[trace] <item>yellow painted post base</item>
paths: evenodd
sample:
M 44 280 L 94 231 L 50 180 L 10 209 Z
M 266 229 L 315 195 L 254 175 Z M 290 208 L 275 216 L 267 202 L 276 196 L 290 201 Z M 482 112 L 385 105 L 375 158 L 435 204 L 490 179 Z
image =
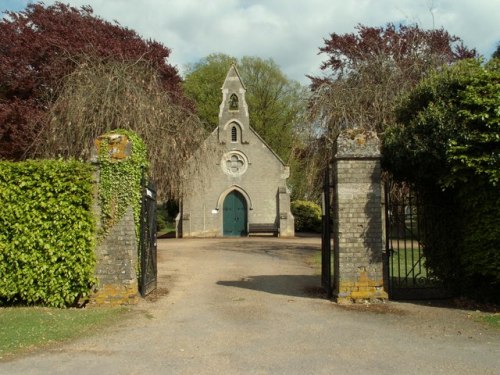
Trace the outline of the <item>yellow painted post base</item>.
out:
M 365 302 L 381 302 L 388 299 L 388 295 L 383 286 L 383 279 L 373 280 L 369 278 L 366 271 L 360 271 L 357 281 L 340 281 L 338 287 L 336 288 L 335 295 L 336 302 L 340 304 L 358 303 Z
M 111 307 L 123 305 L 134 305 L 138 303 L 139 299 L 138 289 L 137 282 L 130 285 L 108 284 L 100 286 L 98 290 L 91 296 L 90 301 L 90 306 L 98 306 Z

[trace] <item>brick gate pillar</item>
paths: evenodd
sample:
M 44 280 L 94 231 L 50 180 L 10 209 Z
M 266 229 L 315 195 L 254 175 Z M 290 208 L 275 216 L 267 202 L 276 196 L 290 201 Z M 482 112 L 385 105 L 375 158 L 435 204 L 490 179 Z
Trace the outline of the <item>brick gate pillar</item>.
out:
M 383 266 L 383 255 L 381 201 L 381 177 L 379 140 L 376 133 L 355 129 L 342 132 L 339 136 L 337 142 L 337 151 L 333 161 L 334 197 L 333 201 L 334 205 L 333 229 L 334 235 L 334 259 L 335 267 L 334 276 L 335 282 L 334 296 L 339 303 L 345 303 L 365 301 L 384 300 L 389 297 L 384 289 Z
M 97 244 L 95 252 L 96 258 L 96 267 L 95 272 L 96 284 L 90 299 L 90 305 L 108 306 L 137 304 L 139 299 L 137 274 L 138 262 L 138 240 L 136 234 L 133 209 L 130 205 L 126 210 L 124 215 L 115 222 L 104 237 L 97 239 Z M 130 158 L 131 152 L 131 142 L 126 135 L 114 134 L 101 136 L 97 139 L 92 160 L 96 166 L 96 181 L 98 186 L 101 172 L 101 166 L 97 157 L 99 150 L 102 145 L 102 139 L 108 139 L 108 155 L 117 164 Z M 96 189 L 96 196 L 93 210 L 99 232 L 102 226 L 102 207 L 100 207 Z

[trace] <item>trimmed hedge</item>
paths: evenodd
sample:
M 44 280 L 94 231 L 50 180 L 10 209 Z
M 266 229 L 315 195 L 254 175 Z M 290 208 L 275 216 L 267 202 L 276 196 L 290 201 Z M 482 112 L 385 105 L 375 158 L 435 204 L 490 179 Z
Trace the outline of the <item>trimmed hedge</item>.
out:
M 92 211 L 93 184 L 92 179 L 92 169 L 90 165 L 75 161 L 40 160 L 15 163 L 0 161 L 0 304 L 37 304 L 60 307 L 74 304 L 79 298 L 87 296 L 94 281 L 95 257 L 94 253 L 95 239 L 95 227 Z
M 309 201 L 298 200 L 291 203 L 291 209 L 293 216 L 294 214 L 295 222 L 295 230 L 298 232 L 321 232 L 322 227 L 321 224 L 321 210 L 320 206 L 313 202 Z

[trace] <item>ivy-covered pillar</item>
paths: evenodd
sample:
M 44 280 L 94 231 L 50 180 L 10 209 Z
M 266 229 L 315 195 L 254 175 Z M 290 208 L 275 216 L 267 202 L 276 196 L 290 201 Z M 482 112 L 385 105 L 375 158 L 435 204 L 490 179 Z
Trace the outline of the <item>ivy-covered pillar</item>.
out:
M 99 137 L 95 142 L 95 149 L 93 160 L 97 167 L 96 172 L 97 189 L 94 209 L 97 227 L 96 266 L 95 273 L 96 283 L 91 303 L 97 305 L 115 305 L 134 304 L 138 302 L 138 257 L 139 223 L 142 188 L 141 183 L 142 175 L 146 165 L 146 152 L 143 142 L 135 133 L 123 130 L 118 130 Z
M 389 297 L 384 289 L 383 268 L 383 256 L 381 200 L 381 177 L 379 140 L 376 133 L 357 129 L 341 132 L 337 141 L 337 151 L 333 161 L 334 195 L 334 237 L 335 283 L 334 296 L 339 303 L 365 301 L 384 300 Z

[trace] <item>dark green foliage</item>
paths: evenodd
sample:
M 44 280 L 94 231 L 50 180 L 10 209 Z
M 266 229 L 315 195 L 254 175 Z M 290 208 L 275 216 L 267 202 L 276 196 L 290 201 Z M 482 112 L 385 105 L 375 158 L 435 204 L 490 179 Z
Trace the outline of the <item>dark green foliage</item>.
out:
M 397 119 L 401 126 L 394 126 L 385 134 L 384 149 L 384 163 L 400 179 L 420 184 L 436 182 L 444 188 L 482 176 L 488 179 L 494 186 L 500 179 L 500 112 L 499 108 L 500 82 L 500 65 L 498 60 L 493 60 L 484 67 L 479 60 L 466 60 L 436 73 L 418 85 L 400 105 L 397 112 Z
M 170 228 L 175 227 L 175 219 L 179 211 L 179 207 L 177 201 L 173 200 L 169 200 L 162 204 L 158 205 L 157 210 L 156 218 L 157 222 L 157 231 L 159 232 L 168 231 Z
M 497 45 L 497 47 L 495 51 L 492 55 L 492 58 L 500 58 L 500 41 Z
M 91 166 L 75 161 L 55 161 L 45 160 L 16 163 L 0 161 L 0 303 L 38 304 L 61 307 L 73 304 L 80 298 L 88 295 L 92 284 L 95 265 L 94 250 L 94 241 L 95 227 L 92 212 L 92 191 L 93 187 Z
M 179 212 L 179 202 L 175 200 L 168 200 L 164 205 L 167 212 L 167 219 L 170 221 L 174 221 Z
M 162 205 L 158 206 L 156 212 L 156 216 L 157 232 L 161 232 L 167 229 L 168 223 L 167 219 L 168 220 L 166 211 Z
M 408 181 L 415 186 L 424 205 L 423 241 L 426 258 L 434 273 L 456 288 L 459 293 L 471 294 L 475 297 L 491 298 L 500 287 L 500 190 L 497 185 L 500 180 L 500 65 L 498 60 L 491 60 L 486 66 L 477 60 L 469 60 L 441 70 L 422 82 L 400 105 L 397 114 L 400 125 L 389 130 L 384 140 L 384 166 L 399 180 Z
M 458 214 L 459 210 L 455 195 L 450 193 L 450 191 L 444 192 L 440 189 L 436 187 L 420 187 L 419 192 L 419 198 L 421 203 L 418 213 L 420 242 L 423 246 L 427 265 L 434 275 L 448 284 L 456 287 L 461 279 L 461 275 L 460 268 L 458 267 L 456 254 L 461 244 L 462 223 Z
M 294 214 L 295 222 L 295 230 L 298 232 L 321 232 L 321 208 L 316 203 L 309 201 L 298 200 L 291 203 L 291 209 L 293 216 Z
M 461 204 L 462 213 L 460 220 L 463 224 L 463 242 L 460 246 L 460 268 L 464 270 L 466 283 L 464 286 L 470 289 L 475 293 L 488 298 L 494 297 L 500 303 L 500 193 L 497 187 L 493 186 L 483 179 L 479 179 L 462 187 L 459 192 L 459 200 Z
M 420 232 L 427 263 L 435 275 L 443 280 L 458 293 L 465 294 L 477 299 L 500 300 L 499 290 L 500 286 L 500 195 L 497 189 L 484 179 L 479 178 L 455 188 L 449 188 L 445 191 L 435 188 L 420 186 L 419 190 L 421 199 L 424 203 L 421 208 L 419 217 L 422 223 Z

